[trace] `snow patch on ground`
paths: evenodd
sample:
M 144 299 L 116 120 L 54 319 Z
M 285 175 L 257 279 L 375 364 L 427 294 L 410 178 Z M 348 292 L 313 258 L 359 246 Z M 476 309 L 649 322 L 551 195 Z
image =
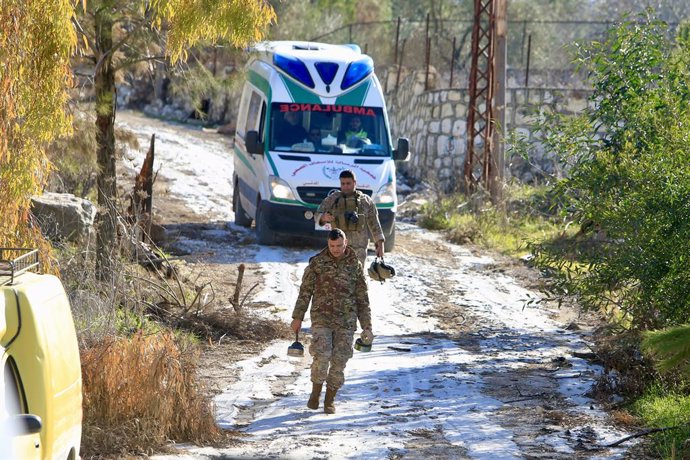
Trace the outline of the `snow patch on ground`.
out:
M 218 457 L 247 458 L 384 458 L 417 454 L 408 447 L 421 439 L 430 437 L 444 446 L 446 458 L 497 459 L 524 458 L 514 432 L 497 424 L 495 414 L 507 405 L 486 395 L 483 375 L 499 372 L 510 373 L 528 364 L 540 363 L 586 349 L 585 338 L 554 323 L 543 308 L 525 307 L 525 300 L 539 296 L 523 288 L 508 276 L 488 270 L 494 262 L 489 257 L 475 257 L 463 248 L 446 244 L 437 236 L 410 225 L 398 224 L 398 231 L 434 240 L 452 254 L 459 268 L 453 271 L 407 254 L 394 253 L 386 257 L 399 273 L 384 284 L 369 282 L 375 339 L 372 353 L 357 353 L 348 364 L 345 387 L 338 393 L 335 416 L 305 408 L 310 387 L 309 372 L 310 357 L 294 358 L 286 356 L 287 342 L 270 343 L 260 356 L 235 364 L 242 377 L 215 399 L 218 421 L 223 428 L 239 428 L 251 436 L 240 448 L 220 449 L 185 446 L 189 453 L 151 457 L 157 459 Z M 231 223 L 232 159 L 230 147 L 217 139 L 206 141 L 188 126 L 141 120 L 132 115 L 119 124 L 136 132 L 146 147 L 151 134 L 156 132 L 156 170 L 170 182 L 170 192 L 185 200 L 192 210 Z M 579 413 L 587 423 L 565 432 L 558 427 L 535 440 L 560 458 L 573 457 L 578 435 L 587 436 L 600 446 L 628 434 L 612 427 L 608 418 L 586 394 L 601 369 L 577 358 L 569 359 L 572 366 L 555 374 L 567 406 L 560 409 Z M 314 251 L 286 248 L 257 246 L 249 252 L 266 273 L 266 287 L 255 299 L 275 305 L 267 314 L 289 321 L 305 265 Z M 441 276 L 453 286 L 448 293 L 439 293 L 484 321 L 479 351 L 464 350 L 440 333 L 437 321 L 428 314 L 433 306 L 431 280 L 438 280 Z M 129 167 L 139 170 L 144 154 L 130 154 Z M 601 451 L 601 458 L 624 458 L 625 450 Z M 278 383 L 288 377 L 293 381 L 280 391 Z M 582 458 L 599 458 L 594 453 Z

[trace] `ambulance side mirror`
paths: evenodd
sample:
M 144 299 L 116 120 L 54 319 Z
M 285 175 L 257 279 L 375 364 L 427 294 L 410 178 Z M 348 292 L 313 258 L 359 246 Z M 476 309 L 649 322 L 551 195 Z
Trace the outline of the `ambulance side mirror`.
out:
M 398 142 L 397 147 L 393 152 L 393 159 L 401 161 L 407 161 L 409 156 L 409 140 L 406 138 L 398 138 Z
M 257 131 L 251 130 L 246 133 L 245 142 L 246 149 L 248 153 L 255 154 L 263 154 L 263 143 L 259 142 L 259 136 Z

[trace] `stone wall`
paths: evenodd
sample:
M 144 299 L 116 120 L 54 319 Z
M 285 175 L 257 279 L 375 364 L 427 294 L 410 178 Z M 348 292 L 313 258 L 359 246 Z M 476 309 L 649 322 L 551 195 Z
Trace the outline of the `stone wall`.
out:
M 387 101 L 394 145 L 398 137 L 406 137 L 410 139 L 412 153 L 409 162 L 399 164 L 399 169 L 414 180 L 430 182 L 440 190 L 447 192 L 462 184 L 463 168 L 467 151 L 466 123 L 469 100 L 468 89 L 424 90 L 426 76 L 423 72 L 411 73 L 401 78 L 395 92 L 397 75 L 393 72 L 382 74 L 381 80 L 384 88 L 388 88 Z M 549 176 L 562 174 L 561 167 L 552 153 L 539 148 L 539 133 L 534 131 L 530 114 L 546 106 L 558 112 L 569 114 L 581 112 L 587 105 L 591 91 L 556 88 L 529 88 L 512 86 L 510 80 L 506 96 L 506 133 L 514 130 L 522 138 L 534 142 L 537 148 L 534 154 L 528 159 L 506 153 L 506 179 L 514 178 L 524 183 L 534 183 Z

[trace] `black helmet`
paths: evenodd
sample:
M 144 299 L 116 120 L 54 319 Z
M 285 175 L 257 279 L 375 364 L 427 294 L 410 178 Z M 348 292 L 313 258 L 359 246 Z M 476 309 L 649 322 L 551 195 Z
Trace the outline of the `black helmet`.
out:
M 375 280 L 383 282 L 387 279 L 395 276 L 395 269 L 391 266 L 385 263 L 383 259 L 377 257 L 371 264 L 368 270 L 370 277 Z

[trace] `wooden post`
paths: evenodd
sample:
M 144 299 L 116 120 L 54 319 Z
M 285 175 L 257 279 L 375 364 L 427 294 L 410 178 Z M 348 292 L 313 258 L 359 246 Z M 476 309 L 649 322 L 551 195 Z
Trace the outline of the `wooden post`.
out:
M 450 69 L 450 75 L 449 88 L 453 89 L 452 88 L 453 84 L 454 68 L 455 64 L 456 42 L 456 37 L 453 37 L 452 46 L 451 64 Z
M 135 178 L 135 183 L 129 211 L 129 218 L 134 223 L 143 231 L 145 235 L 150 235 L 152 219 L 152 202 L 153 172 L 155 145 L 155 133 L 151 137 L 150 147 L 140 171 Z
M 234 307 L 235 312 L 239 313 L 241 308 L 240 301 L 239 299 L 242 286 L 243 276 L 245 269 L 245 264 L 240 264 L 238 268 L 238 274 L 237 281 L 232 301 L 233 309 Z

